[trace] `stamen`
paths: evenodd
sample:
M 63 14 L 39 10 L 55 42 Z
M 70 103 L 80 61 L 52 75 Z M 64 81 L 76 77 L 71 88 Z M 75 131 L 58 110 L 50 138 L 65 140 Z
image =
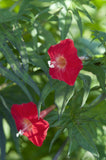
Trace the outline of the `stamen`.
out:
M 31 130 L 32 124 L 30 121 L 26 120 L 24 120 L 25 123 L 26 121 L 25 126 L 21 131 L 21 128 L 17 134 L 16 132 L 16 137 L 22 136 L 23 135 L 25 131 L 30 130 Z
M 62 56 L 58 56 L 56 59 L 56 63 L 58 68 L 63 69 L 64 69 L 67 63 L 66 59 Z
M 18 137 L 22 135 L 23 135 L 24 132 L 21 130 L 20 129 L 18 133 L 16 133 L 16 137 Z
M 48 61 L 48 64 L 50 68 L 55 68 L 55 66 L 56 62 L 54 61 L 50 62 L 52 61 Z

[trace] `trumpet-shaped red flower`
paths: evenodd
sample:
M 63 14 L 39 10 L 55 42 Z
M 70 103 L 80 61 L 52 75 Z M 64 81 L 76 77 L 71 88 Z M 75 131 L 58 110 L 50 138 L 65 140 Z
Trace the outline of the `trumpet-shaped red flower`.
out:
M 12 105 L 11 112 L 12 115 L 15 121 L 18 132 L 19 131 L 16 136 L 23 135 L 25 135 L 31 142 L 37 146 L 41 146 L 46 137 L 48 128 L 49 128 L 49 123 L 45 120 L 43 119 L 49 112 L 55 108 L 55 106 L 52 106 L 41 112 L 39 119 L 38 116 L 37 106 L 32 102 L 28 102 L 30 103 L 18 105 L 16 104 Z
M 78 75 L 80 71 L 83 67 L 82 61 L 80 59 L 77 55 L 77 50 L 74 46 L 74 42 L 70 39 L 64 39 L 66 40 L 62 40 L 59 44 L 53 45 L 48 49 L 48 53 L 50 57 L 51 60 L 48 62 L 50 69 L 49 68 L 49 73 L 53 79 L 57 79 L 61 81 L 63 81 L 72 86 L 73 86 Z

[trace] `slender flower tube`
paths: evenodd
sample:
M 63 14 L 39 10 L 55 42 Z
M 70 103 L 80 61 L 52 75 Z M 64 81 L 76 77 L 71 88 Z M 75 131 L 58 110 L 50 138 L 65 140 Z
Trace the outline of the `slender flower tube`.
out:
M 50 68 L 49 71 L 49 73 L 53 79 L 58 79 L 58 80 L 66 82 L 67 84 L 73 86 L 80 71 L 83 67 L 82 61 L 77 55 L 77 50 L 74 46 L 74 42 L 70 39 L 67 39 L 63 40 L 59 43 L 55 45 L 53 45 L 48 49 L 48 53 L 50 57 L 50 61 L 48 61 L 48 64 Z
M 31 142 L 37 146 L 41 147 L 40 146 L 44 143 L 43 142 L 45 139 L 47 135 L 47 132 L 49 127 L 49 123 L 45 120 L 43 118 L 57 106 L 53 105 L 46 109 L 42 111 L 41 111 L 39 119 L 38 116 L 37 106 L 32 102 L 28 102 L 30 103 L 24 103 L 19 105 L 17 104 L 13 104 L 11 108 L 11 113 L 15 121 L 17 129 L 19 132 L 15 135 L 18 137 L 19 135 L 23 135 L 27 137 L 28 137 L 28 138 Z

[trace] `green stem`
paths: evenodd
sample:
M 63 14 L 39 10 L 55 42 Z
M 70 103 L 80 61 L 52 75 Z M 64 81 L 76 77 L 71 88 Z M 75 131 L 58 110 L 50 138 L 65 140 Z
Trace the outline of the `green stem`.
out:
M 106 93 L 103 93 L 97 97 L 93 102 L 92 100 L 92 104 L 91 102 L 86 108 L 81 108 L 81 109 L 80 113 L 85 112 L 95 107 L 102 101 L 106 98 Z
M 59 157 L 62 151 L 69 140 L 69 138 L 68 136 L 64 142 L 63 142 L 62 146 L 61 146 L 53 159 L 54 160 L 58 160 Z
M 106 94 L 104 93 L 103 93 L 97 97 L 88 107 L 93 108 L 106 98 Z

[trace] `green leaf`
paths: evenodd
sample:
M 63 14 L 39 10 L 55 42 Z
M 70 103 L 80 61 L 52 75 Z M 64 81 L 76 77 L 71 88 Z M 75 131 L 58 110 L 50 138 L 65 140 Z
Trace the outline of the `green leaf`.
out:
M 90 90 L 91 78 L 88 76 L 81 74 L 79 74 L 79 76 L 83 81 L 84 94 L 83 97 L 81 107 L 83 107 L 84 106 L 89 95 Z
M 78 110 L 82 109 L 80 107 L 82 104 L 84 92 L 84 88 L 82 88 L 78 90 L 75 90 L 75 95 L 74 93 L 73 97 L 70 102 L 71 108 L 74 113 L 78 112 Z
M 54 143 L 60 135 L 63 130 L 63 128 L 61 129 L 59 129 L 54 136 L 50 144 L 49 150 L 50 152 Z
M 94 74 L 95 74 L 99 82 L 101 87 L 103 90 L 104 92 L 105 90 L 105 73 L 102 67 L 101 66 L 97 66 L 92 64 L 89 64 L 85 66 L 84 67 L 83 69 L 93 73 Z
M 103 44 L 105 48 L 106 46 L 106 32 L 96 31 L 98 30 L 93 30 L 92 32 L 93 38 L 94 36 L 93 40 L 98 39 L 101 43 L 102 44 Z
M 96 42 L 92 42 L 89 40 L 84 38 L 80 38 L 76 41 L 75 45 L 78 50 L 78 55 L 81 56 L 87 56 L 85 55 L 89 56 L 100 55 L 100 49 L 98 47 L 99 44 Z
M 79 145 L 73 136 L 71 137 L 70 138 L 69 143 L 68 154 L 69 158 L 70 157 L 72 152 L 74 152 L 76 149 L 77 151 L 77 149 Z
M 70 138 L 68 151 L 68 157 L 72 151 L 72 143 L 73 145 L 72 139 L 73 141 L 72 134 L 72 128 L 69 128 L 68 133 L 69 138 Z
M 13 104 L 17 104 L 28 103 L 29 101 L 28 97 L 26 95 L 23 91 L 24 90 L 21 90 L 19 86 L 17 84 L 11 83 L 13 84 L 9 83 L 11 84 L 1 90 L 0 92 L 2 97 L 6 98 L 5 99 L 5 101 L 9 109 L 11 109 L 11 107 Z M 34 92 L 30 87 L 30 93 L 34 96 L 32 97 L 36 97 L 37 96 L 32 94 L 34 94 Z
M 4 133 L 3 128 L 2 122 L 3 118 L 0 113 L 0 141 L 1 155 L 1 160 L 5 160 L 5 154 L 6 156 L 5 151 L 5 149 L 6 141 Z
M 17 50 L 18 51 L 19 51 L 20 56 L 22 63 L 23 68 L 27 71 L 28 71 L 28 66 L 29 68 L 28 62 L 29 62 L 28 58 L 28 54 L 26 48 L 23 37 L 22 36 L 22 32 L 20 28 L 18 28 L 20 27 L 14 24 L 14 31 L 9 32 L 9 30 L 5 33 L 7 37 L 7 38 Z M 17 38 L 17 42 L 16 40 Z
M 86 125 L 84 126 L 85 125 L 81 126 L 75 126 L 77 125 L 74 126 L 77 134 L 75 134 L 75 137 L 79 145 L 81 146 L 86 150 L 87 150 L 92 153 L 95 157 L 99 157 L 99 154 L 93 141 L 93 137 L 94 138 L 90 132 L 89 133 L 89 128 L 88 130 Z
M 17 76 L 21 78 L 25 82 L 34 89 L 35 93 L 38 93 L 36 94 L 40 95 L 40 91 L 36 84 L 31 78 L 28 73 L 24 70 L 23 69 L 20 64 L 18 60 L 15 56 L 11 49 L 9 47 L 6 43 L 2 43 L 4 44 L 0 45 L 1 48 L 0 49 L 6 58 L 8 63 L 9 63 L 11 67 Z
M 34 53 L 31 55 L 31 52 L 29 58 L 30 59 L 30 63 L 34 66 L 40 67 L 45 73 L 48 77 L 50 77 L 49 72 L 49 70 L 43 59 L 43 56 L 40 56 Z
M 21 87 L 21 88 L 27 96 L 31 102 L 32 100 L 33 102 L 33 99 L 29 92 L 22 81 L 13 73 L 9 70 L 5 68 L 0 64 L 0 73 L 5 77 L 10 80 L 14 82 L 19 86 Z
M 20 9 L 18 13 L 18 19 L 20 19 L 25 20 L 27 14 L 27 21 L 30 20 L 28 16 L 29 16 L 32 9 L 34 9 L 34 5 L 31 5 L 31 3 L 33 0 L 28 1 L 30 0 L 23 0 L 20 6 Z M 22 19 L 23 17 L 24 19 Z
M 19 139 L 17 138 L 16 137 L 17 130 L 15 124 L 15 123 L 12 117 L 8 107 L 3 97 L 0 95 L 0 113 L 4 116 L 2 117 L 6 117 L 5 118 L 9 124 L 11 129 L 11 134 L 15 144 L 17 150 L 19 153 Z
M 73 12 L 75 19 L 77 22 L 80 32 L 80 33 L 82 37 L 82 23 L 81 18 L 77 9 L 74 9 Z
M 0 23 L 7 23 L 7 22 L 16 20 L 16 15 L 14 11 L 14 13 L 9 11 L 6 9 L 0 9 Z
M 14 48 L 16 48 L 20 55 L 22 63 L 23 68 L 27 71 L 28 69 L 28 61 L 29 63 L 28 59 L 28 55 L 26 49 L 26 47 L 24 41 L 22 37 L 22 33 L 21 29 L 20 29 L 18 24 L 14 24 L 13 26 L 14 30 L 13 31 L 11 30 L 10 29 L 8 25 L 4 25 L 3 27 L 1 26 L 0 28 L 2 32 L 1 33 L 2 38 L 4 38 L 1 40 L 5 41 L 6 38 L 11 44 L 12 44 Z
M 53 91 L 55 86 L 57 82 L 58 81 L 51 81 L 51 83 L 49 82 L 45 85 L 41 93 L 40 99 L 37 106 L 38 106 L 38 113 L 39 115 L 42 103 L 44 103 L 44 102 L 46 98 L 49 94 L 49 93 Z
M 56 42 L 54 38 L 54 37 L 51 32 L 45 29 L 40 23 L 35 21 L 37 26 L 38 32 L 39 30 L 39 35 L 43 36 L 43 37 L 45 41 L 44 47 L 44 49 L 46 44 L 46 50 L 45 50 L 47 53 L 47 49 L 52 45 L 56 44 Z
M 61 146 L 53 158 L 53 160 L 57 160 L 62 154 L 62 152 L 64 149 L 69 139 L 67 137 L 66 139 Z
M 93 21 L 90 15 L 86 9 L 81 5 L 80 4 L 81 9 L 78 10 L 81 11 L 83 13 L 90 19 L 91 23 L 93 23 Z
M 62 111 L 64 111 L 66 106 L 73 95 L 74 93 L 74 87 L 72 86 L 70 86 L 63 82 L 64 83 L 60 82 L 56 85 L 58 86 L 55 86 L 55 104 L 57 105 L 59 114 L 62 113 L 64 112 Z
M 96 126 L 96 121 L 92 121 L 92 123 L 90 123 L 86 124 L 86 127 L 89 128 L 90 131 L 93 137 L 95 137 L 96 140 L 97 134 L 96 130 L 97 124 Z
M 92 116 L 92 117 L 96 117 L 97 119 L 106 120 L 106 98 L 104 100 L 102 99 L 101 102 L 98 103 L 96 102 L 96 105 L 93 104 L 92 106 L 90 106 L 91 108 L 88 109 L 88 111 L 85 113 L 85 117 L 87 113 L 87 116 L 90 116 L 91 117 Z M 100 97 L 101 99 L 102 97 Z M 102 95 L 103 96 L 103 94 Z M 106 96 L 105 97 L 106 97 Z M 94 100 L 95 101 L 95 100 Z M 99 113 L 99 114 L 98 114 Z
M 74 136 L 76 133 L 74 131 L 74 127 L 73 129 L 74 126 L 72 121 L 69 125 L 68 130 L 69 144 L 68 151 L 68 155 L 70 158 L 70 154 L 77 149 L 79 145 L 76 140 Z
M 70 11 L 69 13 L 68 9 L 67 11 L 65 7 L 64 7 L 60 10 L 59 15 L 59 29 L 61 33 L 61 39 L 64 40 L 66 38 L 70 28 L 72 20 L 72 16 Z

